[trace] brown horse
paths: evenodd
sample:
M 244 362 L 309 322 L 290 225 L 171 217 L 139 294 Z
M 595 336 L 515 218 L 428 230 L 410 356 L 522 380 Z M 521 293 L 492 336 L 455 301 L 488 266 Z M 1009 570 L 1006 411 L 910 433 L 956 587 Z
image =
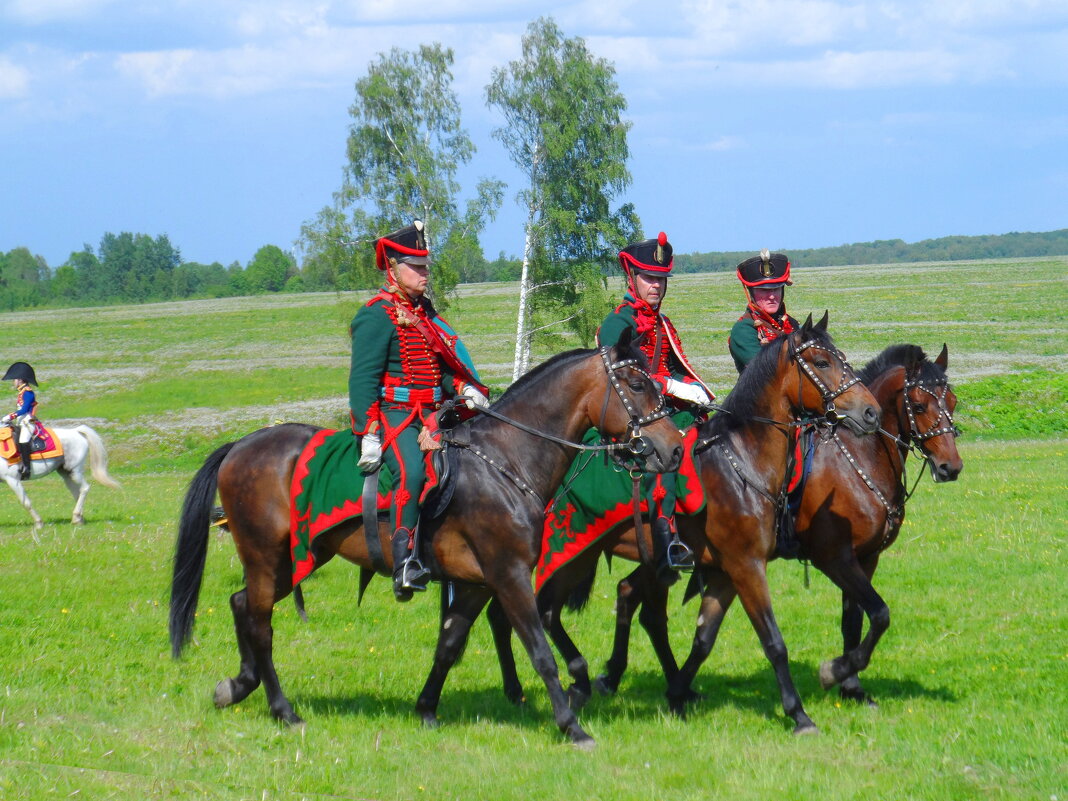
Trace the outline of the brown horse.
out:
M 776 674 L 786 714 L 794 720 L 796 732 L 815 730 L 790 677 L 786 647 L 774 617 L 766 576 L 766 564 L 776 553 L 776 520 L 783 506 L 786 468 L 799 420 L 816 415 L 823 424 L 841 422 L 861 435 L 875 431 L 879 420 L 877 402 L 853 372 L 826 333 L 827 315 L 814 327 L 810 317 L 800 329 L 763 349 L 740 378 L 719 412 L 702 425 L 696 451 L 698 468 L 708 504 L 698 515 L 676 518 L 680 532 L 695 552 L 706 583 L 705 600 L 697 640 L 713 635 L 734 594 L 739 595 Z M 544 622 L 576 682 L 568 693 L 576 708 L 589 699 L 590 687 L 586 662 L 562 626 L 560 611 L 575 588 L 589 581 L 600 552 L 607 550 L 633 560 L 640 557 L 633 523 L 629 521 L 559 571 L 543 586 L 538 599 Z M 669 679 L 679 682 L 668 691 L 673 710 L 679 711 L 690 697 L 689 680 L 682 682 L 668 643 L 666 623 L 666 589 L 644 570 L 639 576 L 650 579 L 642 587 L 659 601 L 642 607 L 643 617 Z M 500 614 L 492 608 L 489 616 L 499 650 L 506 693 L 511 699 L 522 696 Z
M 664 400 L 645 371 L 642 355 L 626 341 L 609 350 L 576 350 L 554 357 L 516 382 L 485 416 L 480 416 L 452 434 L 468 444 L 454 455 L 457 465 L 453 498 L 442 512 L 421 521 L 423 541 L 429 544 L 441 579 L 453 582 L 456 597 L 443 615 L 433 669 L 416 707 L 426 723 L 433 726 L 444 677 L 461 652 L 471 625 L 492 594 L 499 600 L 548 689 L 557 725 L 578 745 L 594 744 L 570 709 L 536 610 L 530 575 L 538 555 L 543 510 L 571 462 L 584 432 L 594 425 L 635 459 L 641 470 L 675 470 L 681 457 L 681 434 L 664 416 Z M 290 485 L 296 461 L 318 428 L 290 423 L 255 432 L 214 452 L 194 477 L 185 500 L 175 552 L 170 611 L 170 634 L 173 654 L 178 657 L 191 635 L 205 561 L 211 508 L 217 490 L 244 570 L 246 586 L 230 597 L 241 661 L 237 676 L 219 681 L 214 694 L 217 707 L 239 703 L 263 682 L 272 715 L 288 723 L 302 723 L 281 688 L 273 662 L 271 617 L 274 605 L 293 591 L 290 545 Z M 319 566 L 338 555 L 367 569 L 373 566 L 360 517 L 322 533 L 313 546 Z M 390 553 L 388 519 L 382 515 L 375 535 L 387 560 Z
M 845 430 L 837 431 L 817 448 L 795 521 L 802 557 L 808 559 L 842 590 L 843 655 L 820 665 L 820 682 L 826 690 L 838 683 L 843 698 L 875 704 L 862 688 L 857 673 L 869 665 L 876 643 L 889 626 L 889 609 L 871 583 L 881 553 L 895 541 L 903 520 L 909 492 L 906 487 L 906 458 L 910 449 L 922 455 L 935 482 L 955 481 L 963 466 L 955 444 L 956 430 L 952 419 L 957 400 L 947 381 L 948 351 L 946 346 L 933 363 L 917 345 L 895 345 L 886 349 L 858 373 L 883 409 L 879 436 L 858 437 Z M 615 644 L 605 672 L 594 683 L 602 693 L 615 693 L 626 667 L 629 633 L 634 612 L 641 607 L 640 620 L 651 638 L 677 702 L 712 646 L 718 626 L 733 597 L 728 588 L 705 598 L 700 614 L 703 622 L 681 679 L 666 640 L 666 594 L 643 566 L 618 583 Z M 634 543 L 626 542 L 617 551 L 633 559 Z M 869 632 L 861 642 L 864 614 L 869 618 Z

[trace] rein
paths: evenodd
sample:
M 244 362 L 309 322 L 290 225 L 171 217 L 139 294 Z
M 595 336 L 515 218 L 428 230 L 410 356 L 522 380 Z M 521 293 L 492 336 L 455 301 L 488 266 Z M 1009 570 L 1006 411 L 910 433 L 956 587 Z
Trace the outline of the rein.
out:
M 629 368 L 652 380 L 649 375 L 634 358 L 611 362 L 606 348 L 600 347 L 599 352 L 610 383 L 630 417 L 628 428 L 630 439 L 626 442 L 603 442 L 597 445 L 574 442 L 537 429 L 500 413 L 488 407 L 474 407 L 475 411 L 523 431 L 536 437 L 583 452 L 615 452 L 624 451 L 635 458 L 647 456 L 654 448 L 641 434 L 641 427 L 669 415 L 663 393 L 658 393 L 658 404 L 649 414 L 642 416 L 624 392 L 616 376 L 616 371 L 623 368 Z M 498 461 L 469 442 L 453 439 L 445 432 L 441 438 L 447 444 L 466 449 L 506 476 L 522 490 L 542 502 L 541 496 L 516 474 L 509 469 L 506 463 Z M 441 411 L 447 411 L 461 405 L 466 406 L 466 401 L 452 397 L 441 404 Z M 606 396 L 602 411 L 600 425 L 603 429 L 611 389 L 606 388 Z

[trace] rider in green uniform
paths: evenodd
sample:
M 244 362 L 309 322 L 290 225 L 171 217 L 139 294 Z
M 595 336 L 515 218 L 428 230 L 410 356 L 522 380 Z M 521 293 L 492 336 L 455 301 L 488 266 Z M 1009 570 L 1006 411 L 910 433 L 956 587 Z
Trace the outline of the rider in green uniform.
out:
M 648 359 L 651 375 L 675 410 L 672 419 L 681 429 L 693 423 L 695 417 L 715 398 L 685 358 L 678 334 L 670 319 L 661 312 L 661 305 L 667 290 L 667 280 L 673 267 L 673 248 L 662 231 L 657 237 L 630 244 L 619 253 L 620 264 L 627 277 L 628 289 L 621 304 L 604 320 L 597 334 L 598 345 L 615 345 L 625 329 L 630 329 L 633 340 Z M 677 569 L 693 567 L 693 553 L 679 538 L 674 519 L 676 500 L 676 472 L 656 475 L 648 499 L 657 575 L 662 584 L 672 584 L 678 577 Z
M 392 475 L 392 499 L 390 517 L 392 528 L 393 586 L 396 599 L 407 602 L 415 591 L 425 591 L 430 572 L 421 563 L 415 550 L 420 497 L 426 480 L 424 457 L 418 442 L 420 430 L 446 397 L 464 396 L 469 406 L 489 406 L 488 391 L 479 378 L 464 345 L 426 297 L 429 273 L 429 257 L 421 220 L 376 240 L 376 266 L 385 273 L 386 285 L 356 314 L 351 324 L 352 349 L 349 390 L 352 431 L 360 439 L 359 467 L 366 472 L 376 471 L 383 461 Z
M 745 290 L 747 299 L 747 309 L 733 326 L 729 336 L 729 349 L 739 374 L 756 355 L 762 347 L 799 327 L 799 323 L 787 314 L 784 297 L 785 287 L 790 285 L 790 262 L 785 254 L 771 253 L 766 249 L 759 254 L 738 264 L 736 273 Z

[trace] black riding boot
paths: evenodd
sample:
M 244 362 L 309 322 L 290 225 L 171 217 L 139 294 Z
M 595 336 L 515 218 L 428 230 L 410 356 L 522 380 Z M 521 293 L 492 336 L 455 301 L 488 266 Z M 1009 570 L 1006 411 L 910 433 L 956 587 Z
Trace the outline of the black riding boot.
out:
M 18 445 L 18 450 L 21 457 L 20 480 L 26 480 L 31 476 L 32 472 L 31 460 L 32 446 L 32 442 L 20 443 Z
M 393 579 L 393 588 L 396 599 L 402 602 L 410 600 L 415 592 L 421 592 L 426 590 L 430 575 L 430 571 L 423 566 L 416 554 L 411 552 L 411 546 L 415 536 L 404 528 L 400 528 L 392 535 L 391 542 L 394 568 Z
M 652 525 L 655 567 L 657 580 L 664 586 L 671 586 L 679 579 L 678 569 L 692 570 L 694 566 L 693 552 L 678 536 L 677 532 L 666 517 L 658 517 Z

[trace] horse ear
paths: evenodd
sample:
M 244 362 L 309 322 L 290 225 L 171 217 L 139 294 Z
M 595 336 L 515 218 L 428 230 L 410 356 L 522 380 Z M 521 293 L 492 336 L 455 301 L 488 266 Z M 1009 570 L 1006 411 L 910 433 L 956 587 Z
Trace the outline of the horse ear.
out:
M 938 357 L 936 358 L 935 363 L 944 371 L 946 371 L 948 364 L 948 348 L 946 343 L 944 342 L 942 350 Z
M 622 330 L 616 345 L 617 353 L 621 354 L 627 352 L 632 347 L 633 332 L 630 326 L 626 326 Z
M 813 326 L 811 313 L 809 313 L 801 328 L 802 337 L 806 339 Z
M 818 331 L 822 332 L 826 332 L 828 325 L 829 317 L 829 313 L 826 309 L 823 317 L 816 323 L 815 328 Z

